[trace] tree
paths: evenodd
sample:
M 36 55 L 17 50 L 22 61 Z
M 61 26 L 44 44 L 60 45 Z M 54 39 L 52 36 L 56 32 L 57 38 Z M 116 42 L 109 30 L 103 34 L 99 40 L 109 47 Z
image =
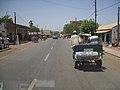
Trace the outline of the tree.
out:
M 63 30 L 64 33 L 67 34 L 71 33 L 72 31 L 71 32 L 72 28 L 71 30 L 71 25 L 69 24 L 65 24 Z
M 29 25 L 32 30 L 33 25 L 33 21 L 31 20 L 30 19 L 29 24 Z
M 95 32 L 95 22 L 91 19 L 89 20 L 85 20 L 81 23 L 80 27 L 79 27 L 82 32 L 87 33 L 91 33 Z M 97 22 L 96 26 L 98 29 L 99 24 Z
M 11 16 L 9 15 L 7 15 L 0 18 L 0 23 L 5 22 L 13 23 L 13 19 L 9 17 Z
M 39 32 L 40 30 L 38 27 L 34 26 L 32 26 L 32 32 Z
M 59 31 L 55 31 L 54 30 L 53 35 L 58 36 L 59 36 L 60 32 Z
M 75 30 L 78 32 L 76 33 L 80 33 L 81 32 L 79 26 L 80 28 L 80 26 L 82 22 L 81 20 L 79 21 L 71 21 L 70 24 L 65 24 L 63 30 L 64 34 L 70 34 Z

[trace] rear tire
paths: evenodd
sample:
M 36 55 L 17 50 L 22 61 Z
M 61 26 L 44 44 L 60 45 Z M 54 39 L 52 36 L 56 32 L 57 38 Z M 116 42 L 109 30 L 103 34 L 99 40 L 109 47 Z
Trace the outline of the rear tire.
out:
M 98 68 L 102 68 L 102 60 L 98 60 L 96 61 Z
M 84 61 L 81 62 L 82 64 L 83 67 L 85 64 L 85 62 Z
M 78 63 L 79 65 L 79 61 L 75 61 L 75 67 L 74 65 L 75 69 L 78 69 L 79 67 Z

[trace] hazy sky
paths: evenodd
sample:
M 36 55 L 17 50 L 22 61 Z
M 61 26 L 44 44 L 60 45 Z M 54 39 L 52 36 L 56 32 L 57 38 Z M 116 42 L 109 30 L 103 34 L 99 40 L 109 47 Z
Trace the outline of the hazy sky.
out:
M 0 16 L 4 16 L 6 13 L 6 11 L 9 16 L 10 14 L 12 18 L 14 18 L 13 13 L 14 12 L 18 13 L 17 14 L 17 22 L 18 24 L 27 25 L 28 27 L 29 23 L 28 25 L 29 20 L 33 20 L 34 25 L 39 27 L 40 28 L 53 30 L 57 30 L 61 31 L 63 28 L 64 24 L 69 23 L 69 21 L 74 20 L 75 20 L 76 17 L 78 21 L 79 20 L 94 18 L 94 14 L 92 15 L 91 15 L 94 11 L 94 0 L 0 0 Z M 103 9 L 97 13 L 97 22 L 100 24 L 105 24 L 117 22 L 117 9 L 119 5 L 120 7 L 120 0 L 97 0 L 97 10 Z M 108 7 L 110 8 L 104 9 L 102 8 L 105 8 Z M 111 7 L 109 7 L 110 5 Z M 119 4 L 116 4 L 117 3 Z M 115 4 L 117 5 L 114 5 Z M 111 6 L 112 5 L 114 6 Z

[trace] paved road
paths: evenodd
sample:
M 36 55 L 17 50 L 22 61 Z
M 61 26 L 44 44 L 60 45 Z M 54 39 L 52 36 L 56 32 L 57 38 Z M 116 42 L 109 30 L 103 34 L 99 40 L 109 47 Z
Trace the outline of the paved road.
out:
M 102 69 L 99 69 L 94 66 L 89 66 L 81 67 L 80 69 L 76 69 L 74 68 L 74 64 L 72 58 L 72 50 L 71 50 L 69 41 L 61 39 L 49 39 L 44 42 L 42 42 L 26 49 L 20 51 L 13 55 L 11 55 L 7 57 L 1 58 L 0 63 L 0 83 L 1 87 L 4 86 L 4 90 L 27 90 L 27 88 L 33 85 L 35 85 L 36 86 L 32 89 L 35 90 L 120 90 L 120 58 L 112 56 L 108 54 L 105 54 L 104 59 L 103 65 Z

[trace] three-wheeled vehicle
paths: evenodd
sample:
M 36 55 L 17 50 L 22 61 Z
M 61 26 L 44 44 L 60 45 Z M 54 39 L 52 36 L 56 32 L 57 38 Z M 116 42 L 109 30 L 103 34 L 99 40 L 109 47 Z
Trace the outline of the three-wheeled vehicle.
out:
M 84 44 L 76 45 L 73 50 L 74 50 L 73 57 L 73 58 L 75 61 L 75 67 L 78 67 L 78 64 L 80 66 L 81 65 L 85 65 L 86 61 L 88 63 L 94 63 L 98 66 L 97 67 L 101 68 L 102 67 L 103 53 L 103 48 L 101 44 L 97 43 L 88 43 Z

